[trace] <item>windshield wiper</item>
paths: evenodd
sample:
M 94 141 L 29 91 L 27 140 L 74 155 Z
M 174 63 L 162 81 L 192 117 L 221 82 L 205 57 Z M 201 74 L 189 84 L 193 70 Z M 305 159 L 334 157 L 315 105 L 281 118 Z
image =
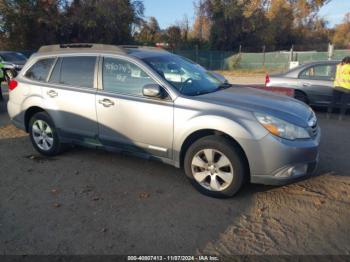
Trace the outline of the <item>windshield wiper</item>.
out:
M 220 90 L 223 90 L 231 87 L 234 85 L 227 83 L 222 83 L 222 84 L 217 87 L 217 88 L 213 90 L 203 91 L 199 91 L 195 93 L 196 97 L 198 95 L 203 95 L 216 92 Z
M 232 87 L 233 85 L 229 83 L 222 83 L 222 84 L 218 86 L 217 90 L 222 90 Z

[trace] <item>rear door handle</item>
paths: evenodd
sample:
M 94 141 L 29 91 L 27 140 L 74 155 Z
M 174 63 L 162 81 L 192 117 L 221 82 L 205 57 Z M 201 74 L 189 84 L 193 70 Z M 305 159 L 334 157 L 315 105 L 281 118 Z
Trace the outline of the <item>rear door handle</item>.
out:
M 99 104 L 101 104 L 105 107 L 109 107 L 114 106 L 115 103 L 109 99 L 102 99 L 104 100 L 99 100 Z
M 58 95 L 58 93 L 57 92 L 53 90 L 49 90 L 47 93 L 47 95 L 48 95 L 53 98 L 53 97 L 57 97 Z

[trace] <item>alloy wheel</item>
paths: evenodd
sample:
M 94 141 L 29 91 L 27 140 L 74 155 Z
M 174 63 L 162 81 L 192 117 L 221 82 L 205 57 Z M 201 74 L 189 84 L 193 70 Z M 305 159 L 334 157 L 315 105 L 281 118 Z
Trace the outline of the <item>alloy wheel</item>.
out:
M 193 157 L 191 165 L 192 173 L 195 180 L 203 187 L 208 190 L 213 191 L 219 192 L 224 190 L 228 188 L 231 184 L 234 178 L 234 172 L 232 164 L 228 157 L 220 151 L 213 149 L 202 149 Z
M 53 132 L 51 128 L 48 123 L 42 120 L 37 120 L 33 123 L 32 130 L 32 135 L 35 142 L 38 147 L 39 148 L 44 151 L 48 151 L 53 147 L 54 141 Z

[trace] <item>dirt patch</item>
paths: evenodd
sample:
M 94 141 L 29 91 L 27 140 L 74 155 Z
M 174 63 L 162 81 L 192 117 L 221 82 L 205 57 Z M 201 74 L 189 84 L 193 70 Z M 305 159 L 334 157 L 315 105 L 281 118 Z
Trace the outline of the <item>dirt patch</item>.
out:
M 9 124 L 8 116 L 0 113 L 0 117 L 6 124 L 0 127 L 0 254 L 190 254 L 194 253 L 220 255 L 247 254 L 300 254 L 304 255 L 319 254 L 350 255 L 350 164 L 348 160 L 350 144 L 348 133 L 350 121 L 326 120 L 323 114 L 318 114 L 323 134 L 318 175 L 301 182 L 283 187 L 270 187 L 258 185 L 248 185 L 234 198 L 226 200 L 208 198 L 195 191 L 187 181 L 181 170 L 156 162 L 95 150 L 75 148 L 53 158 L 41 157 L 33 148 L 26 134 Z
M 198 253 L 223 255 L 238 254 L 252 254 L 256 255 L 265 254 L 271 255 L 282 254 L 330 254 L 334 255 L 345 254 L 350 255 L 350 227 L 348 222 L 350 215 L 350 177 L 335 176 L 330 173 L 295 184 L 255 194 L 254 203 L 249 213 L 241 215 L 237 222 L 233 223 L 217 240 L 209 243 Z
M 0 139 L 4 139 L 15 138 L 24 137 L 28 135 L 23 131 L 18 129 L 14 126 L 10 124 L 7 124 L 7 125 L 0 127 Z

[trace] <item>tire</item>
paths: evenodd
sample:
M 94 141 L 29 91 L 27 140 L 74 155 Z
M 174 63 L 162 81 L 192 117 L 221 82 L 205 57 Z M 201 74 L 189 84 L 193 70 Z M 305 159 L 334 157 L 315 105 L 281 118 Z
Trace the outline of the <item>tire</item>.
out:
M 306 104 L 309 104 L 309 102 L 308 98 L 306 94 L 300 91 L 295 91 L 295 93 L 294 98 Z
M 234 196 L 241 188 L 247 177 L 247 170 L 245 162 L 242 156 L 242 151 L 234 144 L 229 140 L 225 138 L 217 136 L 207 136 L 196 141 L 190 146 L 186 153 L 184 161 L 184 167 L 186 175 L 194 187 L 203 194 L 211 197 L 220 198 L 228 198 Z M 208 160 L 207 156 L 212 156 L 213 161 Z
M 41 154 L 47 156 L 53 156 L 57 155 L 62 152 L 63 146 L 60 141 L 60 139 L 57 133 L 54 123 L 48 114 L 44 112 L 39 112 L 32 117 L 29 122 L 29 133 L 31 141 L 35 149 Z

